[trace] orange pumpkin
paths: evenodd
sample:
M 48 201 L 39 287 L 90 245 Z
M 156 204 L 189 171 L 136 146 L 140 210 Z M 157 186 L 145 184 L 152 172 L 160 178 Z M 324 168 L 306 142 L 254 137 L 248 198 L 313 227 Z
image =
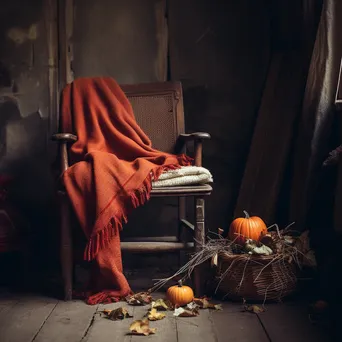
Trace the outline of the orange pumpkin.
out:
M 172 286 L 168 288 L 166 295 L 168 300 L 173 304 L 177 306 L 182 306 L 187 304 L 193 301 L 194 298 L 194 294 L 192 289 L 188 286 L 183 285 L 181 280 L 180 280 L 177 285 Z
M 267 228 L 265 223 L 259 216 L 254 216 L 250 217 L 248 213 L 244 210 L 245 217 L 236 218 L 231 224 L 229 230 L 228 238 L 235 243 L 243 246 L 247 239 L 252 239 L 255 241 L 259 241 L 260 238 L 267 233 Z

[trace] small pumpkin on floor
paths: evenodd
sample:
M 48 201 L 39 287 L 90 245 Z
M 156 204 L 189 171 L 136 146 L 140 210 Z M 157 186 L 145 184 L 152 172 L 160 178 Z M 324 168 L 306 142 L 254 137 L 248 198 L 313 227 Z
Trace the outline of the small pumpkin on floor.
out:
M 229 228 L 228 238 L 236 244 L 244 246 L 247 240 L 251 239 L 255 241 L 259 241 L 259 239 L 267 233 L 267 227 L 264 221 L 260 217 L 256 216 L 251 216 L 244 210 L 245 217 L 240 217 L 233 220 Z
M 194 293 L 191 287 L 184 285 L 183 286 L 182 280 L 178 280 L 178 285 L 174 285 L 168 288 L 167 292 L 166 293 L 167 298 L 173 305 L 178 306 L 182 306 L 188 304 L 193 301 L 194 297 Z

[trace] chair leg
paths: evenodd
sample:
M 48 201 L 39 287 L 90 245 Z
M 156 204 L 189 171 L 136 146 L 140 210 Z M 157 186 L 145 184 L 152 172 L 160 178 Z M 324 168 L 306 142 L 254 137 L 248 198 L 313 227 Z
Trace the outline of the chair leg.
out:
M 185 235 L 184 228 L 181 222 L 181 220 L 185 219 L 186 217 L 186 201 L 185 197 L 179 197 L 178 200 L 178 242 L 185 242 Z M 181 250 L 178 255 L 178 261 L 179 267 L 183 266 L 186 261 L 187 257 L 187 253 L 183 250 Z
M 63 281 L 64 289 L 64 300 L 68 301 L 72 300 L 73 276 L 73 258 L 72 239 L 70 219 L 70 206 L 66 196 L 64 194 L 60 196 L 60 203 L 61 225 L 61 245 L 60 249 L 61 257 L 61 265 Z
M 203 198 L 197 197 L 195 199 L 195 217 L 194 238 L 195 252 L 198 252 L 201 248 L 201 247 L 205 242 L 205 202 Z M 196 296 L 204 295 L 203 290 L 204 292 L 204 281 L 201 270 L 203 269 L 203 265 L 198 265 L 194 270 L 194 284 Z
M 181 220 L 184 219 L 186 219 L 186 198 L 184 197 L 179 197 L 178 200 L 178 219 L 179 223 L 178 230 L 178 240 L 181 241 L 182 241 L 183 229 L 183 225 L 181 224 Z

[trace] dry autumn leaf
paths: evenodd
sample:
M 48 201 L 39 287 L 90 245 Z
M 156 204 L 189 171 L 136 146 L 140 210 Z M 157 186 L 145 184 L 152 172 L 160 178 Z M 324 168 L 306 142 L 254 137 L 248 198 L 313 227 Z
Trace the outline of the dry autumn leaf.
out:
M 154 308 L 153 308 L 149 311 L 148 316 L 148 320 L 153 321 L 160 320 L 164 318 L 165 318 L 166 315 L 163 313 L 159 312 Z
M 132 316 L 131 316 L 126 308 L 121 307 L 113 310 L 108 310 L 106 309 L 102 311 L 106 316 L 107 318 L 115 321 L 118 320 L 122 320 L 125 318 L 134 317 Z
M 195 301 L 191 302 L 188 304 L 187 305 L 187 309 L 192 310 L 198 309 L 200 307 L 194 302 Z
M 151 307 L 156 309 L 159 310 L 168 310 L 172 309 L 172 306 L 169 305 L 171 304 L 167 302 L 162 299 L 158 299 L 158 300 L 152 302 L 152 303 Z
M 156 330 L 155 328 L 150 328 L 148 319 L 144 319 L 142 320 L 137 320 L 132 323 L 129 328 L 130 332 L 133 334 L 139 335 L 143 335 L 147 336 L 151 334 L 155 334 Z
M 193 302 L 197 305 L 202 309 L 209 309 L 222 310 L 222 305 L 220 304 L 213 304 L 209 302 L 208 298 L 204 297 L 202 298 L 194 298 Z
M 185 309 L 181 307 L 174 309 L 174 313 L 173 315 L 177 317 L 194 317 L 199 315 L 199 312 L 197 308 L 191 310 L 189 309 Z
M 140 292 L 131 296 L 127 296 L 126 299 L 127 303 L 130 305 L 144 305 L 149 304 L 152 302 L 152 298 L 150 294 L 147 292 Z
M 266 311 L 264 307 L 262 307 L 255 305 L 244 305 L 244 310 L 252 313 L 258 314 Z
M 169 300 L 168 299 L 164 299 L 164 303 L 168 306 L 169 310 L 173 310 L 175 309 L 175 305 Z

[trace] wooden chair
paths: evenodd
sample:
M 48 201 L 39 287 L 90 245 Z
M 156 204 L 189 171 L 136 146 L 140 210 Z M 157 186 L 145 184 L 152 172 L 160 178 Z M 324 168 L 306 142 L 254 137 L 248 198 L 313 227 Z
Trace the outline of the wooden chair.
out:
M 211 137 L 208 133 L 199 132 L 188 134 L 184 134 L 184 116 L 182 88 L 180 82 L 163 82 L 161 83 L 153 83 L 121 86 L 132 105 L 136 119 L 139 124 L 152 141 L 153 147 L 166 152 L 178 153 L 186 151 L 186 143 L 190 141 L 194 143 L 195 166 L 202 166 L 202 141 Z M 175 242 L 165 241 L 162 237 L 157 241 L 154 237 L 152 241 L 132 241 L 120 243 L 122 250 L 139 253 L 149 252 L 179 251 L 190 248 L 198 250 L 205 239 L 205 196 L 209 196 L 213 188 L 209 185 L 199 185 L 197 186 L 183 186 L 151 189 L 151 197 L 177 196 L 178 200 L 179 229 L 177 238 Z M 72 300 L 73 251 L 70 215 L 70 206 L 65 193 L 61 187 L 59 191 L 61 223 L 61 261 L 65 300 Z M 62 173 L 69 167 L 68 158 L 68 146 L 78 139 L 71 133 L 60 133 L 53 135 L 52 140 L 59 142 L 60 154 L 60 168 Z M 190 196 L 194 197 L 195 211 L 195 220 L 194 225 L 186 220 L 185 199 Z M 198 268 L 194 273 L 194 282 L 196 294 L 202 292 L 202 283 Z M 183 228 L 189 229 L 193 234 L 194 242 L 182 242 L 181 235 Z

